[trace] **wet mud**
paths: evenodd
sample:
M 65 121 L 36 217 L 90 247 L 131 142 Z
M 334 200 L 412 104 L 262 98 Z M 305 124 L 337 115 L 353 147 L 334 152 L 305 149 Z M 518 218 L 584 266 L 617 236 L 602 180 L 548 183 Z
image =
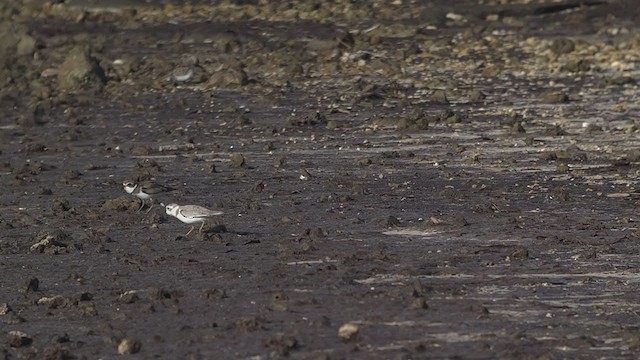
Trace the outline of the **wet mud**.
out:
M 482 359 L 635 358 L 640 348 L 639 316 L 638 177 L 640 166 L 638 64 L 640 60 L 640 13 L 634 1 L 461 1 L 281 2 L 235 1 L 152 2 L 26 1 L 0 4 L 0 180 L 0 359 L 113 359 L 118 357 L 184 359 L 402 359 L 467 358 Z M 186 236 L 189 226 L 166 214 L 161 203 L 195 204 L 226 213 Z M 175 190 L 146 203 L 122 190 L 124 180 L 155 181 Z

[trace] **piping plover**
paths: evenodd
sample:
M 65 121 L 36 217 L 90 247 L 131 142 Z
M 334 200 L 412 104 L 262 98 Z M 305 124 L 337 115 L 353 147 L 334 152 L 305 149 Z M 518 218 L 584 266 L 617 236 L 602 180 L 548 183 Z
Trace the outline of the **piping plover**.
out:
M 166 205 L 166 212 L 167 214 L 175 217 L 184 223 L 190 224 L 202 222 L 198 232 L 202 232 L 202 228 L 207 220 L 212 217 L 225 214 L 221 211 L 216 211 L 195 205 L 183 205 L 181 206 L 174 203 Z M 187 236 L 196 228 L 193 225 L 190 230 L 184 235 Z
M 175 189 L 165 186 L 156 183 L 151 181 L 147 181 L 139 183 L 132 181 L 124 181 L 123 184 L 124 189 L 127 193 L 135 196 L 141 199 L 142 201 L 141 207 L 137 210 L 140 211 L 145 205 L 146 200 L 151 199 L 155 196 L 161 194 L 169 192 L 175 190 Z M 148 213 L 153 205 L 152 203 L 147 211 Z

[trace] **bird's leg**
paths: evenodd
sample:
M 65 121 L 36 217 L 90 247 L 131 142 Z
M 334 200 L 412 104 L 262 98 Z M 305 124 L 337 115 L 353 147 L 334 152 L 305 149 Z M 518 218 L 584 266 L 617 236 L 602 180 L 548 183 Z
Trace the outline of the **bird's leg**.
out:
M 154 203 L 153 199 L 151 199 L 151 204 L 146 212 L 148 214 L 152 208 L 153 207 L 153 203 Z
M 139 207 L 138 212 L 140 212 L 143 208 L 145 205 L 145 200 L 143 199 L 141 199 L 141 203 L 142 201 L 140 208 Z
M 202 230 L 204 226 L 205 222 L 206 221 L 203 221 L 199 229 L 199 233 L 202 233 Z
M 193 225 L 190 230 L 184 235 L 187 236 L 195 229 L 195 228 Z

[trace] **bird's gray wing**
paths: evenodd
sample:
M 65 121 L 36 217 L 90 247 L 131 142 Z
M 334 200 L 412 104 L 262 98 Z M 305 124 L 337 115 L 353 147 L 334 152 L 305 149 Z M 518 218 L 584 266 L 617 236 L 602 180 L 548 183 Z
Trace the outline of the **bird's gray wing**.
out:
M 210 210 L 206 208 L 195 205 L 186 205 L 180 207 L 180 212 L 184 217 L 193 218 L 201 218 L 215 216 L 224 214 L 223 212 Z
M 175 189 L 166 186 L 151 182 L 146 182 L 148 183 L 143 183 L 141 186 L 141 190 L 150 195 L 157 194 L 174 190 Z

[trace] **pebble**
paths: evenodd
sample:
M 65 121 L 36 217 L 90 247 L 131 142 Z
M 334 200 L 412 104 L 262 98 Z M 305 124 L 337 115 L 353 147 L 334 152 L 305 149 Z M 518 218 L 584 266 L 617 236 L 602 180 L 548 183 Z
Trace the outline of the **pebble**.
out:
M 19 331 L 9 331 L 7 335 L 7 342 L 11 347 L 16 348 L 22 347 L 30 345 L 33 341 L 31 337 L 29 337 L 26 333 Z
M 355 338 L 359 331 L 359 329 L 358 325 L 351 323 L 346 323 L 339 328 L 338 335 L 345 342 L 353 340 Z
M 141 343 L 137 340 L 129 338 L 125 338 L 119 343 L 118 348 L 118 353 L 122 355 L 127 354 L 133 354 L 138 353 L 141 349 Z

